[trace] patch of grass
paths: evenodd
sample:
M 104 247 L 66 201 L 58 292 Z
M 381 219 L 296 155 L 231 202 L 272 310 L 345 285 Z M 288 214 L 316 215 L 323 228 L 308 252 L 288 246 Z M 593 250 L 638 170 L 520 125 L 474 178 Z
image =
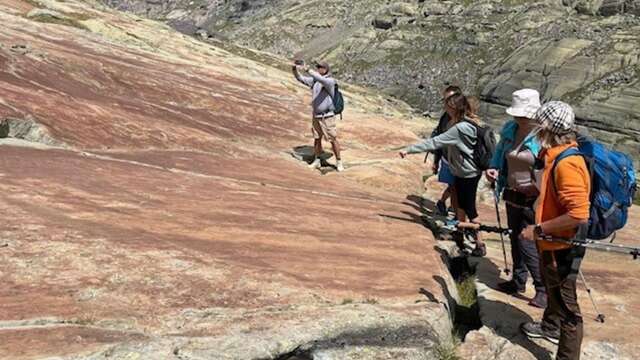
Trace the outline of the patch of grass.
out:
M 341 305 L 344 305 L 351 304 L 355 301 L 354 300 L 350 298 L 346 298 L 342 300 Z
M 466 307 L 472 307 L 477 301 L 477 293 L 475 285 L 476 276 L 470 276 L 460 282 L 457 282 L 456 285 L 460 299 L 459 305 Z
M 35 16 L 30 17 L 31 20 L 44 23 L 49 23 L 67 26 L 73 27 L 84 30 L 88 30 L 86 26 L 81 23 L 79 19 L 72 18 L 68 17 L 60 17 L 54 16 L 47 14 L 40 14 Z
M 636 193 L 636 195 L 633 200 L 633 204 L 636 205 L 640 206 L 640 192 Z
M 94 314 L 84 314 L 79 317 L 70 320 L 67 322 L 73 324 L 78 325 L 85 325 L 83 326 L 94 325 L 98 320 Z
M 368 304 L 378 304 L 378 300 L 374 298 L 368 298 L 364 300 L 363 303 Z
M 437 345 L 434 350 L 435 354 L 437 360 L 463 360 L 457 353 L 457 349 L 461 343 L 461 342 L 458 336 L 451 336 L 450 340 L 446 341 L 447 342 L 442 342 Z

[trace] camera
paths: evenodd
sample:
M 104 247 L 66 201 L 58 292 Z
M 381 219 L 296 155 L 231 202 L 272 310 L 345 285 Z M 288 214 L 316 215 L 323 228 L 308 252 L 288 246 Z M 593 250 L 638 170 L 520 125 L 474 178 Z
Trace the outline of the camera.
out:
M 295 65 L 302 66 L 305 64 L 304 60 L 300 59 L 296 60 L 294 62 Z

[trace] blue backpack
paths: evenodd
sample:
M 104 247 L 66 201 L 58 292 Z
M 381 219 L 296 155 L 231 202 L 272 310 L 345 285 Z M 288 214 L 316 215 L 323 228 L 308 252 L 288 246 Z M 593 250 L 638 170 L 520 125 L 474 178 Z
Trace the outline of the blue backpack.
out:
M 343 96 L 340 90 L 339 89 L 337 82 L 335 85 L 335 93 L 332 99 L 334 107 L 334 113 L 342 115 L 342 113 L 344 109 L 344 101 Z
M 578 148 L 569 148 L 561 153 L 554 162 L 552 173 L 559 162 L 566 157 L 579 155 L 584 157 L 590 172 L 591 183 L 590 206 L 590 216 L 588 225 L 586 229 L 586 239 L 602 240 L 607 238 L 627 224 L 628 208 L 632 205 L 636 187 L 636 177 L 632 160 L 626 154 L 608 149 L 602 144 L 589 137 L 578 135 Z

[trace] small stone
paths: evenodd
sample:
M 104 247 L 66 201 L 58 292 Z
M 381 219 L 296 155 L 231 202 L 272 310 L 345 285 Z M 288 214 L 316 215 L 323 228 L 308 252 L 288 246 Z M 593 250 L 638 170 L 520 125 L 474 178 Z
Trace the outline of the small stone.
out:
M 397 22 L 396 20 L 388 17 L 378 17 L 373 20 L 372 24 L 375 28 L 385 30 L 391 29 Z

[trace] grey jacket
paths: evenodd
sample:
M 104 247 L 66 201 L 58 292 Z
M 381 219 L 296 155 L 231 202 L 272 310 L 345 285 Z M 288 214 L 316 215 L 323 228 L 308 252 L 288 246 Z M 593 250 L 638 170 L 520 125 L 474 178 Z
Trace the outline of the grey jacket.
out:
M 446 148 L 446 154 L 450 169 L 454 176 L 462 178 L 469 178 L 478 176 L 482 173 L 477 167 L 473 159 L 473 152 L 477 139 L 477 128 L 466 121 L 461 121 L 456 124 L 443 133 L 434 137 L 429 138 L 419 143 L 410 146 L 405 149 L 408 153 L 432 152 L 439 149 Z
M 311 70 L 308 72 L 310 76 L 305 76 L 301 75 L 296 67 L 293 67 L 293 73 L 298 81 L 312 89 L 312 106 L 314 117 L 320 117 L 324 115 L 333 115 L 334 107 L 332 97 L 334 94 L 336 82 L 329 74 L 324 76 L 320 75 L 318 72 Z

